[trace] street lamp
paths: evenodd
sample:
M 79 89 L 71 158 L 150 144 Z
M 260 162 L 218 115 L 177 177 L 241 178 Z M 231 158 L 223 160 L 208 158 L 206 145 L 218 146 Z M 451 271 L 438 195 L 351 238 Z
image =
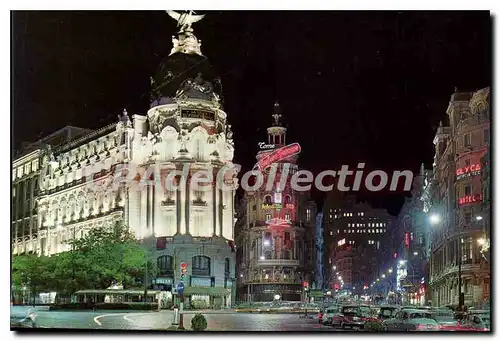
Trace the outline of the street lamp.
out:
M 394 272 L 393 271 L 391 267 L 388 271 L 390 273 Z
M 334 271 L 338 268 L 334 265 L 333 268 Z
M 264 256 L 260 256 L 260 260 L 265 260 L 265 257 Z
M 399 263 L 400 265 L 404 265 L 406 262 L 406 260 L 400 260 Z
M 482 216 L 476 216 L 476 220 L 480 221 L 481 220 L 483 219 Z
M 478 244 L 481 246 L 483 246 L 485 243 L 485 239 L 483 238 L 481 238 L 477 240 Z
M 440 221 L 440 216 L 437 214 L 432 214 L 429 219 L 430 219 L 431 224 L 438 224 Z
M 413 255 L 416 255 L 414 256 L 418 255 L 418 252 L 414 252 Z
M 270 241 L 268 240 L 264 240 L 263 244 L 266 246 L 269 246 L 270 245 Z
M 376 282 L 379 282 L 380 280 L 381 279 L 377 278 Z
M 342 279 L 342 277 L 340 276 L 338 276 L 338 280 L 341 281 Z
M 381 275 L 383 279 L 384 278 L 387 276 L 384 274 Z

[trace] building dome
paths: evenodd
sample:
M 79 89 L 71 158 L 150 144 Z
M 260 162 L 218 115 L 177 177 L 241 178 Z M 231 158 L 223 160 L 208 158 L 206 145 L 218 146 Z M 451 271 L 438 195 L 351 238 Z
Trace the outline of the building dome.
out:
M 220 103 L 222 96 L 222 89 L 220 79 L 208 60 L 201 52 L 201 41 L 193 34 L 193 30 L 191 24 L 202 19 L 204 15 L 194 15 L 186 13 L 181 14 L 173 11 L 168 11 L 168 15 L 177 20 L 180 30 L 177 35 L 172 37 L 173 46 L 170 55 L 161 62 L 157 72 L 151 79 L 151 107 L 172 103 L 176 99 L 188 99 L 203 100 Z
M 211 101 L 220 101 L 222 97 L 222 89 L 220 79 L 208 60 L 205 56 L 192 53 L 175 52 L 166 58 L 161 62 L 157 71 L 151 81 L 151 107 L 164 104 L 172 103 L 174 98 L 179 97 Z

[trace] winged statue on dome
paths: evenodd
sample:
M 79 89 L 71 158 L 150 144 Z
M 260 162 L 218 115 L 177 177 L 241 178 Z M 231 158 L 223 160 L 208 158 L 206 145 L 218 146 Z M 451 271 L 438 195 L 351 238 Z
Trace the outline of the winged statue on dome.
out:
M 178 25 L 179 28 L 180 26 L 180 32 L 191 32 L 192 30 L 191 25 L 196 22 L 200 21 L 205 15 L 197 15 L 193 13 L 195 12 L 191 10 L 187 12 L 181 13 L 174 11 L 170 10 L 166 10 L 167 14 L 175 20 L 177 21 Z

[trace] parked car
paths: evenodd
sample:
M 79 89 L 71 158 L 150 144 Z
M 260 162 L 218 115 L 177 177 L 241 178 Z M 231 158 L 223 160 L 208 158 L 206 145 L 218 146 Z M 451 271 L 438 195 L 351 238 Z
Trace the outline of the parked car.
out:
M 488 330 L 490 330 L 490 321 L 491 319 L 489 310 L 470 310 L 469 313 L 469 315 L 478 315 L 481 320 L 483 324 L 484 322 L 484 327 Z
M 439 330 L 444 331 L 466 331 L 470 329 L 460 321 L 456 319 L 452 310 L 446 309 L 438 309 L 431 312 L 432 318 L 435 319 L 439 326 Z
M 346 305 L 340 309 L 340 325 L 343 329 L 346 328 L 356 328 L 363 329 L 366 322 L 371 321 L 377 321 L 377 318 L 371 316 L 370 311 L 370 306 Z
M 383 322 L 384 326 L 384 330 L 389 331 L 439 331 L 439 326 L 436 320 L 432 318 L 431 312 L 419 309 L 402 309 L 397 312 L 393 318 L 388 319 Z
M 379 320 L 383 321 L 394 317 L 396 313 L 399 309 L 397 306 L 383 306 L 379 308 L 378 316 L 377 316 Z
M 325 325 L 340 326 L 342 318 L 340 312 L 340 307 L 338 306 L 331 306 L 326 309 L 322 317 L 322 324 Z

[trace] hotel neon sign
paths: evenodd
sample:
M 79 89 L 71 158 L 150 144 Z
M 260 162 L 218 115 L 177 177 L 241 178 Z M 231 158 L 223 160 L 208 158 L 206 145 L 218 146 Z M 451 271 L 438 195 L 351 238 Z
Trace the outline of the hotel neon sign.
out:
M 279 210 L 283 208 L 283 205 L 279 203 L 275 203 L 273 204 L 262 204 L 262 206 L 261 206 L 263 210 L 272 210 L 274 209 Z M 285 204 L 285 209 L 293 209 L 295 205 L 291 204 Z
M 456 170 L 456 176 L 457 180 L 459 180 L 463 178 L 478 175 L 480 175 L 481 171 L 481 165 L 479 164 L 475 164 L 463 167 Z
M 471 203 L 480 202 L 482 201 L 482 194 L 475 194 L 477 195 L 472 195 L 466 196 L 459 198 L 459 205 L 467 204 Z

